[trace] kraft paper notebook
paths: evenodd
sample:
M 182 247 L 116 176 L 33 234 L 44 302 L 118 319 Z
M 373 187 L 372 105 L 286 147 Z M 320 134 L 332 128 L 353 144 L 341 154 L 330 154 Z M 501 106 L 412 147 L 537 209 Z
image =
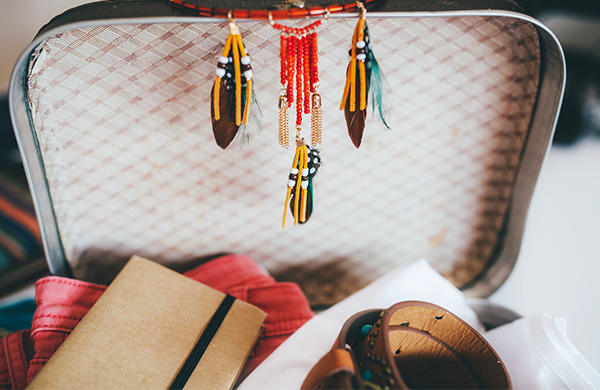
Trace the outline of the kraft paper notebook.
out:
M 226 389 L 232 387 L 260 333 L 266 313 L 255 307 L 179 274 L 154 262 L 134 256 L 68 338 L 29 385 L 28 389 L 61 388 L 165 389 L 170 388 L 213 388 Z M 199 360 L 195 368 L 190 361 Z M 217 316 L 222 318 L 220 325 Z

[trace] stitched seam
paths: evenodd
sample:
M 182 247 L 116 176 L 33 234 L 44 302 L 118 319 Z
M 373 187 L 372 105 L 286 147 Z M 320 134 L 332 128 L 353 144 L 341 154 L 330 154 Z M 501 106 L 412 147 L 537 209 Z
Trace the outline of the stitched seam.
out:
M 35 357 L 31 360 L 30 364 L 32 364 L 36 362 L 44 362 L 49 360 L 50 359 L 50 355 L 49 357 Z M 53 355 L 53 352 L 52 353 Z
M 66 319 L 79 321 L 86 315 L 84 314 L 80 317 L 65 316 L 49 314 L 44 314 L 42 315 L 37 316 L 33 319 L 35 320 L 43 318 L 53 318 Z
M 49 359 L 50 358 L 35 358 L 30 362 L 30 366 L 35 365 L 42 365 L 46 363 Z
M 65 333 L 69 334 L 72 332 L 73 328 L 63 327 L 56 325 L 58 326 L 54 326 L 45 328 L 41 328 L 34 330 L 32 330 L 32 336 L 37 333 L 41 331 L 53 331 Z
M 50 283 L 58 283 L 80 287 L 93 290 L 101 291 L 105 291 L 106 287 L 105 286 L 93 285 L 88 285 L 81 283 L 77 283 L 70 280 L 54 279 L 44 279 L 46 280 L 41 280 L 36 283 L 36 285 L 40 285 Z
M 12 360 L 12 355 L 10 349 L 9 342 L 6 341 L 12 341 L 10 335 L 9 336 L 5 336 L 5 344 L 4 342 L 5 350 L 5 354 L 7 357 L 8 368 L 8 372 L 11 384 L 11 386 L 16 386 L 16 377 L 13 366 L 11 363 L 13 359 Z
M 25 384 L 27 384 L 27 380 L 26 373 L 28 367 L 27 362 L 25 358 L 25 354 L 22 336 L 23 338 L 23 333 L 20 333 L 18 339 L 19 351 L 21 352 L 20 355 L 22 363 L 22 368 L 25 372 Z

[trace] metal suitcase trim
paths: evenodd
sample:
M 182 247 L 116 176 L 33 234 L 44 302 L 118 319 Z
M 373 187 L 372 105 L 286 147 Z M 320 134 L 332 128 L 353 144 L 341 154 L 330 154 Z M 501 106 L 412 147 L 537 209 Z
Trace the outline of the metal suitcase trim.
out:
M 515 182 L 498 245 L 485 270 L 469 284 L 461 287 L 469 296 L 487 297 L 499 288 L 509 276 L 517 260 L 523 234 L 526 216 L 534 189 L 552 138 L 562 100 L 566 77 L 565 60 L 559 41 L 549 29 L 536 19 L 517 12 L 492 10 L 420 12 L 372 12 L 367 16 L 375 18 L 485 16 L 493 16 L 519 19 L 531 23 L 539 34 L 541 56 L 539 88 L 520 162 L 515 175 Z M 65 256 L 48 186 L 45 175 L 44 165 L 34 131 L 27 100 L 27 77 L 31 53 L 47 38 L 77 28 L 115 24 L 178 22 L 214 22 L 223 20 L 215 18 L 181 17 L 152 17 L 148 18 L 134 18 L 112 19 L 71 23 L 45 31 L 30 44 L 20 57 L 12 74 L 9 92 L 10 111 L 33 199 L 44 248 L 51 274 L 61 276 L 72 276 L 70 266 Z M 332 18 L 353 18 L 348 14 L 336 14 Z

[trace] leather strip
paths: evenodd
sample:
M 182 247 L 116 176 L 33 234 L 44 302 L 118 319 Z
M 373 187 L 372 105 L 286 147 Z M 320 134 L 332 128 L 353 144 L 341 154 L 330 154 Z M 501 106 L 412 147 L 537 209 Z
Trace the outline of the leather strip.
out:
M 192 351 L 188 357 L 169 388 L 171 390 L 178 390 L 183 389 L 199 362 L 203 355 L 228 313 L 236 298 L 228 294 L 227 294 L 214 314 L 195 345 Z
M 234 19 L 260 19 L 264 20 L 269 19 L 269 11 L 273 19 L 289 19 L 322 16 L 328 13 L 336 13 L 357 11 L 357 2 L 351 2 L 344 4 L 336 4 L 327 6 L 295 7 L 288 9 L 275 9 L 271 11 L 264 9 L 238 9 L 232 10 L 216 7 L 212 8 L 193 4 L 184 0 L 170 0 L 173 5 L 177 8 L 200 16 L 209 17 L 218 17 L 227 18 L 230 12 Z M 362 0 L 366 7 L 371 6 L 380 0 Z
M 311 389 L 316 388 L 330 377 L 341 372 L 346 372 L 351 375 L 355 374 L 355 365 L 351 354 L 348 350 L 336 348 L 331 350 L 324 356 L 320 360 L 311 370 L 307 376 L 302 386 L 302 389 Z

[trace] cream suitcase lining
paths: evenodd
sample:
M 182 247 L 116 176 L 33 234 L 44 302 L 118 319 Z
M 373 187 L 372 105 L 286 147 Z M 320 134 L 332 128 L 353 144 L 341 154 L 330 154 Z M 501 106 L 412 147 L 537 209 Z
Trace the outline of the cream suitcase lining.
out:
M 61 26 L 43 32 L 23 55 L 12 78 L 11 108 L 35 201 L 51 272 L 107 284 L 133 253 L 180 268 L 193 259 L 228 252 L 245 253 L 260 263 L 279 279 L 299 282 L 314 305 L 334 303 L 397 265 L 424 257 L 458 286 L 477 296 L 487 296 L 503 283 L 516 261 L 528 205 L 554 126 L 564 83 L 564 58 L 555 37 L 536 20 L 511 11 L 466 11 L 369 13 L 368 20 L 375 53 L 389 84 L 387 103 L 392 130 L 385 129 L 370 112 L 362 147 L 356 150 L 348 137 L 339 103 L 343 91 L 348 45 L 356 20 L 355 15 L 333 15 L 319 31 L 319 69 L 324 109 L 322 155 L 324 164 L 317 177 L 315 210 L 308 224 L 281 228 L 286 179 L 294 150 L 282 150 L 277 143 L 277 100 L 279 88 L 278 32 L 264 21 L 237 20 L 255 70 L 255 91 L 262 108 L 264 127 L 247 145 L 235 144 L 222 151 L 214 142 L 209 118 L 210 95 L 216 61 L 228 32 L 225 20 L 182 16 L 142 19 L 96 20 Z M 307 22 L 296 20 L 287 23 L 300 27 Z

